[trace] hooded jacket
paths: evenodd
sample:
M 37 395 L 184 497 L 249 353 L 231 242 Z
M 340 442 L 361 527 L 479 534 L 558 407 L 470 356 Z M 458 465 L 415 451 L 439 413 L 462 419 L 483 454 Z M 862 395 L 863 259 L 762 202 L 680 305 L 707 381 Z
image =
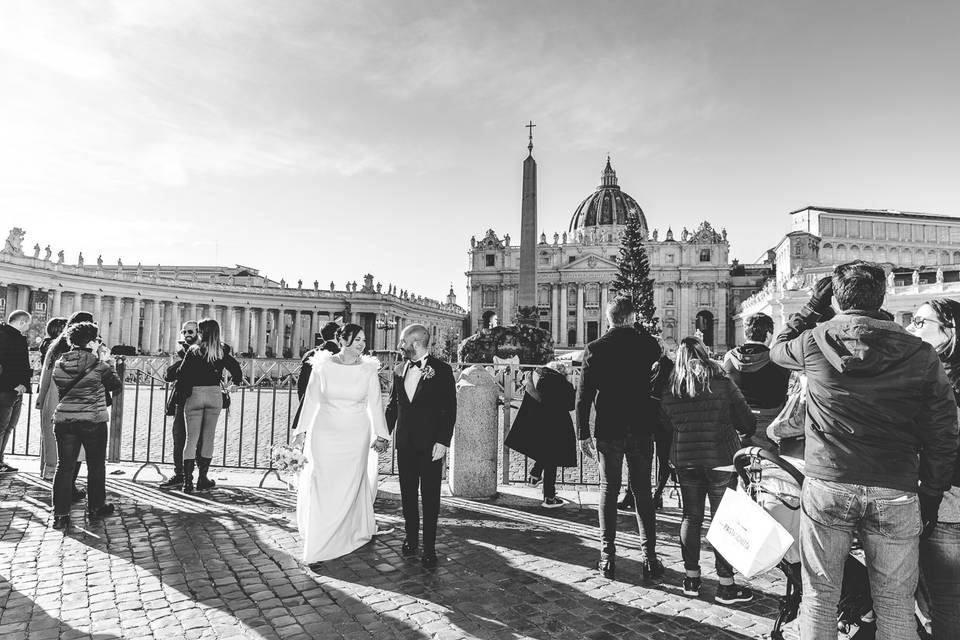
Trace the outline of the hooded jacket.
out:
M 790 374 L 788 370 L 771 362 L 769 348 L 763 344 L 750 342 L 729 351 L 724 358 L 723 367 L 729 378 L 736 384 L 743 394 L 749 406 L 754 409 L 773 409 L 781 407 L 785 402 Z
M 895 489 L 912 492 L 919 490 L 936 495 L 950 486 L 958 444 L 957 409 L 948 379 L 933 348 L 876 312 L 849 310 L 811 329 L 803 315 L 794 314 L 771 350 L 771 361 L 786 368 L 806 372 L 808 388 L 806 421 L 805 475 L 823 480 Z
M 88 349 L 75 348 L 62 356 L 55 365 L 52 376 L 61 397 L 55 411 L 54 420 L 56 424 L 81 422 L 104 423 L 108 418 L 105 396 L 105 391 L 118 391 L 123 385 L 113 366 L 102 361 Z M 90 371 L 64 395 L 63 390 L 79 375 L 91 367 Z
M 28 346 L 26 337 L 18 330 L 9 324 L 4 323 L 0 325 L 0 391 L 11 391 L 20 385 L 29 388 L 31 383 L 32 371 L 29 360 Z

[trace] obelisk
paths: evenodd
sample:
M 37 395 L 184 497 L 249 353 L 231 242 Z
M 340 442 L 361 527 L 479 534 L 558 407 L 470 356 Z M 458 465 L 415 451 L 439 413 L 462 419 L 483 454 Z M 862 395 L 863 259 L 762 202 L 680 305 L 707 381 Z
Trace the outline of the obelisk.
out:
M 520 257 L 517 323 L 537 326 L 539 313 L 536 298 L 536 252 L 537 230 L 537 166 L 532 154 L 532 130 L 535 126 L 531 120 L 527 126 L 529 132 L 528 155 L 523 164 Z

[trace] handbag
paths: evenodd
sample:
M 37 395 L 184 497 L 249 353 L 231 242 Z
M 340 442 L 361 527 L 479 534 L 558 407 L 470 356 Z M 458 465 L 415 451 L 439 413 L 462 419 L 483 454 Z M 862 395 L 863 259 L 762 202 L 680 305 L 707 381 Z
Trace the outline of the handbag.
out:
M 741 490 L 732 490 L 727 488 L 719 507 L 713 517 L 706 538 L 718 553 L 746 578 L 766 572 L 776 566 L 794 543 L 794 537 L 775 519 Z
M 767 427 L 767 436 L 774 442 L 778 444 L 784 439 L 804 436 L 804 428 L 806 413 L 807 385 L 807 379 L 805 375 L 800 375 L 796 384 L 779 414 Z
M 221 385 L 222 407 L 224 409 L 229 409 L 231 405 L 231 397 L 221 381 Z

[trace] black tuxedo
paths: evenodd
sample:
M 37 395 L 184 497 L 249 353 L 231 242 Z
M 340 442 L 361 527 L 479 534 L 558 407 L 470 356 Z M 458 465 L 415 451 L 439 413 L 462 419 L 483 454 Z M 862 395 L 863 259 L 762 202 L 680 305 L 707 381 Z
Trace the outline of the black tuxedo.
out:
M 395 367 L 391 392 L 386 411 L 387 427 L 394 434 L 407 542 L 414 547 L 418 544 L 420 523 L 418 490 L 423 499 L 423 539 L 424 553 L 433 553 L 440 502 L 440 492 L 444 460 L 432 461 L 433 446 L 438 443 L 449 447 L 455 425 L 457 405 L 455 383 L 451 366 L 429 355 L 424 364 L 424 370 L 412 398 L 408 397 L 403 380 L 410 365 L 406 360 Z

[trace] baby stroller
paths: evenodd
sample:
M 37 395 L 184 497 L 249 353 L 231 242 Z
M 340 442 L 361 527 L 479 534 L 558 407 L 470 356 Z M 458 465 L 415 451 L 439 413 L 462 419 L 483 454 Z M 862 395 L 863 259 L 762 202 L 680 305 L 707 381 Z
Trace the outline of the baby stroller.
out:
M 758 447 L 748 447 L 739 450 L 734 456 L 734 466 L 748 495 L 780 523 L 795 539 L 799 540 L 800 508 L 800 491 L 804 480 L 802 460 L 777 454 Z M 876 625 L 867 571 L 860 552 L 854 548 L 846 560 L 838 610 L 838 627 L 852 640 L 869 640 L 876 637 Z M 786 577 L 786 593 L 779 601 L 779 612 L 770 635 L 771 640 L 783 640 L 782 626 L 797 618 L 802 597 L 801 569 L 798 542 L 795 542 L 777 566 Z

